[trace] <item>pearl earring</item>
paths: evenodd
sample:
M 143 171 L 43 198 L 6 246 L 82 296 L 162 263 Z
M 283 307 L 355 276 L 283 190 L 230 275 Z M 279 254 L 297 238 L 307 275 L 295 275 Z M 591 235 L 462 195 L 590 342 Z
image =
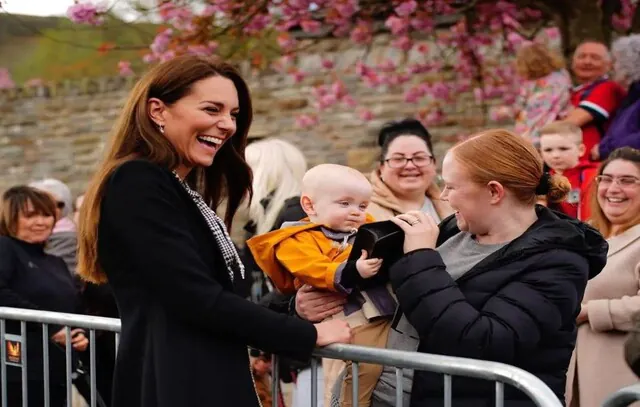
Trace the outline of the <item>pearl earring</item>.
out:
M 164 134 L 165 133 L 164 126 L 165 125 L 158 125 L 160 133 Z

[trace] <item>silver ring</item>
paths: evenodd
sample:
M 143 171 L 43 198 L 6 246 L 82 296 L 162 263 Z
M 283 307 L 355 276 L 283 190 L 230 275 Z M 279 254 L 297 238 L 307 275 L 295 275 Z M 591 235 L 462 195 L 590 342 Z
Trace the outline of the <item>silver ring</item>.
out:
M 410 225 L 413 226 L 421 222 L 418 220 L 412 220 L 414 221 L 410 222 Z

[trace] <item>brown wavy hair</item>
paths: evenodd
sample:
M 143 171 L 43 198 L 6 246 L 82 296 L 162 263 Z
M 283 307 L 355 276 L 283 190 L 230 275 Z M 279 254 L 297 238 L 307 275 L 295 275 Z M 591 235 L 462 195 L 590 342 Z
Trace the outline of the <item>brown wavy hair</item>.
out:
M 516 72 L 523 78 L 530 80 L 535 80 L 546 76 L 558 70 L 565 68 L 565 63 L 563 58 L 556 53 L 550 50 L 547 46 L 537 43 L 533 43 L 519 49 L 516 56 Z
M 506 130 L 500 129 L 493 129 L 478 133 L 454 147 L 450 150 L 457 161 L 469 171 L 472 180 L 480 184 L 487 184 L 492 181 L 497 181 L 512 192 L 521 203 L 534 205 L 537 198 L 536 190 L 544 173 L 543 160 L 531 142 Z M 561 202 L 572 188 L 567 178 L 556 174 L 550 177 L 549 190 L 546 197 L 548 202 Z
M 612 224 L 604 213 L 598 201 L 597 192 L 598 186 L 596 182 L 593 182 L 590 188 L 590 195 L 591 215 L 590 224 L 594 227 L 607 239 L 611 237 Z M 623 147 L 613 151 L 606 160 L 601 163 L 598 170 L 598 175 L 602 175 L 606 167 L 612 162 L 616 160 L 621 160 L 631 162 L 640 168 L 640 150 L 630 147 Z M 640 223 L 640 213 L 628 223 L 622 226 L 619 233 L 622 233 Z
M 244 158 L 247 137 L 252 118 L 252 104 L 248 87 L 237 70 L 231 65 L 209 57 L 184 55 L 155 66 L 143 76 L 133 88 L 112 131 L 111 139 L 103 160 L 89 184 L 80 213 L 78 238 L 79 244 L 78 274 L 86 280 L 95 283 L 104 283 L 108 279 L 99 264 L 97 250 L 98 228 L 100 220 L 100 209 L 106 183 L 113 171 L 123 163 L 136 158 L 143 158 L 169 169 L 175 169 L 181 164 L 182 158 L 152 120 L 148 111 L 148 99 L 157 98 L 169 106 L 188 95 L 194 83 L 215 76 L 225 77 L 234 83 L 239 98 L 239 113 L 236 120 L 236 131 L 231 140 L 222 146 L 210 167 L 193 169 L 185 179 L 191 188 L 199 192 L 210 206 L 215 209 L 224 201 L 226 205 L 225 222 L 230 229 L 236 211 L 245 197 L 252 198 L 251 171 Z

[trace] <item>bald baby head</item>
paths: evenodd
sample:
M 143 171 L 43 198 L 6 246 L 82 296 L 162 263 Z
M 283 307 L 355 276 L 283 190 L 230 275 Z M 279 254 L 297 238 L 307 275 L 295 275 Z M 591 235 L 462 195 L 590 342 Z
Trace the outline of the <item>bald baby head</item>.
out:
M 301 203 L 304 210 L 312 222 L 322 224 L 331 229 L 341 231 L 349 231 L 356 229 L 364 223 L 367 209 L 372 191 L 371 185 L 365 176 L 357 170 L 345 166 L 334 164 L 321 164 L 310 169 L 303 177 Z

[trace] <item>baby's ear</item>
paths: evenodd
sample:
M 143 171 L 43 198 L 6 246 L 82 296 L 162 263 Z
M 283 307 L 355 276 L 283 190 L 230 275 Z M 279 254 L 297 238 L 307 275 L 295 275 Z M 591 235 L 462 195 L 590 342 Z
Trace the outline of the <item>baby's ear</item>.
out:
M 312 199 L 307 195 L 302 194 L 300 201 L 301 205 L 301 206 L 304 212 L 309 216 L 314 216 L 317 214 L 316 213 Z

